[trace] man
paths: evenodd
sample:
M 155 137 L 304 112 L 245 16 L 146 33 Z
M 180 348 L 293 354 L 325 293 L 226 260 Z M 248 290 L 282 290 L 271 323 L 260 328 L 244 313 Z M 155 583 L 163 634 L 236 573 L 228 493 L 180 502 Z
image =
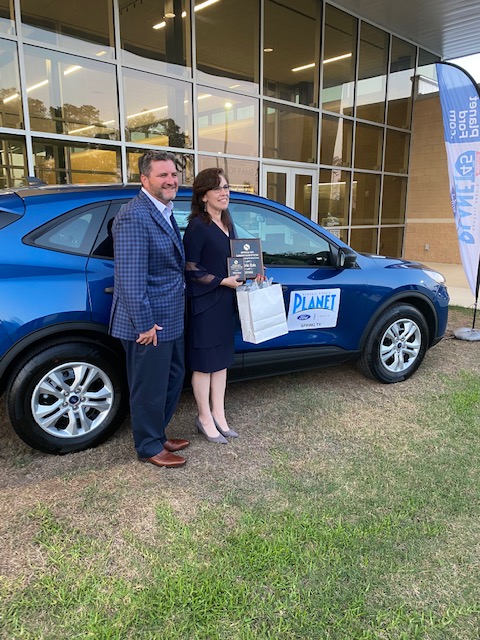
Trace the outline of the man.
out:
M 139 170 L 142 187 L 140 193 L 121 209 L 115 218 L 112 229 L 115 262 L 114 287 L 110 326 L 110 334 L 121 339 L 126 355 L 127 375 L 130 393 L 130 412 L 133 437 L 139 460 L 161 467 L 177 467 L 185 464 L 185 459 L 174 453 L 188 446 L 188 440 L 166 439 L 165 430 L 176 408 L 184 381 L 184 276 L 185 262 L 183 246 L 178 228 L 172 212 L 174 199 L 178 189 L 178 178 L 173 154 L 159 151 L 148 151 L 139 158 Z

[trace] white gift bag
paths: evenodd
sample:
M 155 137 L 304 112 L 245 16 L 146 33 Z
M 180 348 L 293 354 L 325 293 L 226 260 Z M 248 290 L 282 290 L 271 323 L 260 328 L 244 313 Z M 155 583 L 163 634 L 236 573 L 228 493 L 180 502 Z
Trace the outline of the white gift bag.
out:
M 288 333 L 282 290 L 280 284 L 275 284 L 270 286 L 252 290 L 237 289 L 236 291 L 243 341 L 257 344 Z

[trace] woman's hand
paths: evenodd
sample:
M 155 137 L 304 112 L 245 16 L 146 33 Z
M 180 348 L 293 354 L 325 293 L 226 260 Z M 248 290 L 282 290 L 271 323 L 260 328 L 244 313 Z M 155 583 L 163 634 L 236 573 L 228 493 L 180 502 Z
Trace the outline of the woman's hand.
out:
M 237 276 L 230 276 L 228 277 L 223 279 L 220 283 L 220 285 L 235 289 L 244 283 L 241 281 L 237 280 Z

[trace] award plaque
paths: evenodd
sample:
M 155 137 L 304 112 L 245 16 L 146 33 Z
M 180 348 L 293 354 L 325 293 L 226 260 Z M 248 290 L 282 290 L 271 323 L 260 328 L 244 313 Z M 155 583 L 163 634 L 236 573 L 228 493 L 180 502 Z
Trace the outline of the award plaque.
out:
M 243 258 L 244 266 L 244 279 L 255 278 L 257 274 L 264 274 L 261 242 L 259 238 L 238 238 L 230 240 L 231 248 L 231 254 L 233 258 Z
M 227 258 L 227 262 L 228 276 L 236 276 L 237 280 L 245 281 L 245 275 L 244 262 L 243 258 L 230 257 Z

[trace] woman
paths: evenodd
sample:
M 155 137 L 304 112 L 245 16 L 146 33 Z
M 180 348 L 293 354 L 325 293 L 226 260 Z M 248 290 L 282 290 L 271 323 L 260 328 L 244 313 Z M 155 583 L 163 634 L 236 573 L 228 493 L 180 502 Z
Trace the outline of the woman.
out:
M 195 420 L 196 428 L 211 442 L 227 443 L 225 436 L 236 437 L 237 433 L 229 428 L 225 417 L 224 400 L 228 367 L 234 363 L 235 302 L 234 291 L 241 283 L 235 276 L 228 276 L 227 259 L 230 255 L 230 239 L 234 237 L 234 227 L 228 210 L 229 198 L 229 187 L 224 171 L 218 168 L 209 168 L 199 172 L 193 183 L 192 207 L 184 237 L 188 306 L 186 360 L 192 372 L 192 386 L 198 409 L 198 415 Z

